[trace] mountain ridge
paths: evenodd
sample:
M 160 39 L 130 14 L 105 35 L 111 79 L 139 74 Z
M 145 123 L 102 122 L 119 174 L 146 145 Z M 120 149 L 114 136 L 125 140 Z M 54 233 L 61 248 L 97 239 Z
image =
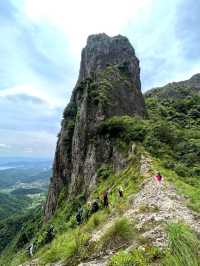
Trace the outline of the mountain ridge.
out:
M 200 211 L 200 135 L 199 131 L 200 123 L 200 97 L 198 93 L 200 81 L 199 74 L 186 81 L 166 85 L 163 91 L 159 88 L 142 98 L 139 75 L 139 61 L 135 56 L 135 52 L 125 37 L 119 36 L 111 38 L 104 34 L 89 36 L 89 46 L 83 50 L 79 77 L 69 104 L 64 111 L 61 131 L 58 140 L 54 164 L 54 169 L 45 210 L 45 216 L 32 213 L 31 218 L 25 216 L 21 222 L 19 231 L 15 230 L 16 237 L 9 236 L 12 242 L 1 252 L 0 265 L 19 266 L 43 265 L 60 266 L 125 266 L 129 265 L 148 266 L 196 266 L 200 265 L 200 242 L 199 233 Z M 34 247 L 34 255 L 30 258 L 25 250 L 32 243 Z M 99 210 L 94 213 L 91 207 L 98 200 Z M 108 191 L 108 209 L 104 203 L 105 191 Z M 162 177 L 160 183 L 154 177 L 159 171 Z M 76 218 L 82 208 L 81 221 Z M 123 197 L 118 193 L 122 187 Z M 5 231 L 0 229 L 2 236 Z

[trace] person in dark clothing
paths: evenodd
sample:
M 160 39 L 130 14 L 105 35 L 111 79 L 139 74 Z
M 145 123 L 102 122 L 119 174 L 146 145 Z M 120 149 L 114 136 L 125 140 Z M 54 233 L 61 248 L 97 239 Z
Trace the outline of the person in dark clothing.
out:
M 77 223 L 78 225 L 82 224 L 83 218 L 82 220 L 83 216 L 82 218 L 83 210 L 81 206 L 78 208 L 78 209 L 76 217 Z
M 96 199 L 92 204 L 91 213 L 94 213 L 98 211 L 99 210 L 99 206 L 98 199 Z
M 46 239 L 46 243 L 48 243 L 52 241 L 55 235 L 54 233 L 54 229 L 53 225 L 50 225 L 47 231 Z
M 123 190 L 121 186 L 118 188 L 119 195 L 122 199 L 123 196 Z
M 103 194 L 103 204 L 105 208 L 108 208 L 109 206 L 108 193 L 108 191 L 105 191 Z

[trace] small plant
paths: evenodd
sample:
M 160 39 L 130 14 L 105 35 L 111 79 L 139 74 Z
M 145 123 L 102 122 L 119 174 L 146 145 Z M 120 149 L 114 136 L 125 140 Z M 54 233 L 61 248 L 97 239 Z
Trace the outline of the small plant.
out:
M 117 220 L 111 228 L 109 228 L 103 236 L 101 240 L 101 243 L 102 249 L 110 249 L 117 248 L 121 246 L 125 246 L 133 239 L 134 235 L 134 226 L 127 218 L 124 218 Z
M 104 179 L 104 180 L 108 178 L 109 176 L 113 174 L 113 170 L 111 166 L 101 166 L 97 171 L 97 177 L 100 178 Z
M 110 260 L 108 264 L 108 266 L 146 266 L 150 265 L 148 264 L 146 259 L 144 256 L 142 251 L 138 250 L 134 250 L 133 252 L 126 252 L 122 251 L 113 256 Z
M 96 228 L 106 220 L 107 214 L 107 213 L 103 211 L 100 211 L 92 215 L 86 225 L 86 229 L 87 231 L 91 231 Z

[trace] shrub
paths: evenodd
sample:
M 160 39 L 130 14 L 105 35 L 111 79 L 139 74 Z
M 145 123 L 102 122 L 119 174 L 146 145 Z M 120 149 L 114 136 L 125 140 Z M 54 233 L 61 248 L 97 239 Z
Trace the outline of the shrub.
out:
M 160 123 L 153 127 L 152 130 L 153 136 L 157 138 L 160 142 L 167 144 L 174 145 L 176 142 L 178 138 L 178 133 L 172 125 L 168 123 L 164 122 L 160 122 Z
M 146 134 L 146 128 L 143 120 L 135 117 L 125 116 L 113 116 L 112 118 L 108 119 L 102 123 L 101 124 L 97 129 L 97 133 L 101 135 L 106 135 L 107 133 L 110 137 L 115 138 L 123 138 L 123 140 L 127 142 L 134 141 L 143 141 L 144 138 Z
M 200 242 L 194 232 L 191 231 L 186 225 L 180 224 L 172 224 L 168 225 L 167 231 L 169 239 L 169 250 L 164 261 L 164 265 L 167 266 L 173 266 L 171 265 L 180 266 L 196 266 L 200 265 L 200 259 L 199 254 Z
M 100 178 L 104 179 L 104 180 L 108 178 L 109 176 L 113 174 L 113 170 L 111 166 L 101 166 L 97 171 L 97 177 Z
M 117 220 L 111 228 L 109 228 L 103 236 L 101 240 L 101 245 L 102 249 L 110 249 L 115 248 L 121 246 L 126 246 L 134 236 L 134 228 L 133 224 L 131 224 L 129 220 L 125 218 L 124 218 Z
M 177 164 L 175 167 L 175 171 L 179 176 L 184 177 L 191 175 L 190 174 L 187 167 L 182 164 Z
M 100 211 L 92 215 L 87 223 L 86 227 L 88 231 L 90 231 L 96 228 L 106 220 L 107 215 L 104 211 Z
M 74 118 L 76 115 L 77 111 L 77 107 L 75 103 L 73 102 L 74 103 L 69 103 L 65 109 L 63 113 L 63 117 L 66 118 L 67 118 L 70 119 L 68 118 L 74 119 Z
M 42 262 L 45 266 L 47 263 L 52 263 L 60 260 L 67 259 L 65 260 L 72 259 L 84 258 L 86 256 L 87 250 L 87 245 L 89 237 L 86 233 L 81 233 L 80 230 L 71 230 L 66 234 L 60 235 L 58 238 L 54 239 L 50 245 L 46 246 L 41 250 L 40 251 L 38 255 L 41 259 L 41 264 Z
M 138 249 L 131 252 L 119 252 L 111 258 L 111 259 L 108 264 L 108 266 L 149 266 L 147 258 L 145 258 L 144 252 L 141 250 Z

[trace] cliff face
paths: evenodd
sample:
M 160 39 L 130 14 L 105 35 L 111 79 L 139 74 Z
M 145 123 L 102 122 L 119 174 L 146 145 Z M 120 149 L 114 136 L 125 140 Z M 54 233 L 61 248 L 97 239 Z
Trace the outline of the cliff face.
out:
M 97 181 L 97 169 L 104 164 L 110 163 L 115 170 L 123 166 L 123 160 L 120 160 L 120 155 L 113 145 L 113 140 L 106 136 L 100 136 L 98 133 L 98 128 L 105 119 L 114 116 L 133 115 L 143 116 L 146 114 L 143 96 L 141 93 L 139 62 L 136 56 L 133 48 L 126 37 L 118 36 L 112 38 L 104 34 L 89 36 L 86 47 L 83 50 L 78 81 L 73 91 L 70 102 L 64 111 L 61 130 L 58 139 L 53 168 L 53 176 L 51 179 L 47 201 L 45 209 L 45 217 L 46 221 L 51 218 L 57 206 L 59 194 L 63 186 L 67 191 L 67 197 L 72 198 L 81 193 L 87 196 L 94 187 Z

